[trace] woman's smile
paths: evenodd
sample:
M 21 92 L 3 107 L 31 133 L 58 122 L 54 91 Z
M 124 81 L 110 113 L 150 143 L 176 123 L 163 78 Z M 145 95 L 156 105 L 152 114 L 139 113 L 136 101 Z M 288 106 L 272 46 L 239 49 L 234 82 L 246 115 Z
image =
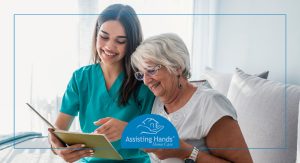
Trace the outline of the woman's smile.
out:
M 108 57 L 112 57 L 117 55 L 118 54 L 111 51 L 101 49 L 101 53 L 106 55 Z

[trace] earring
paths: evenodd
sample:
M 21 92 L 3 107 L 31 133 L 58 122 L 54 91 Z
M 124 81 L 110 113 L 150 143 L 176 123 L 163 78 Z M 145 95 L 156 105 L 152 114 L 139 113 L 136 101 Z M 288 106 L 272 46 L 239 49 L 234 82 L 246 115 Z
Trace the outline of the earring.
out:
M 178 77 L 178 88 L 181 89 L 182 87 L 182 85 L 179 81 L 180 75 L 176 76 Z

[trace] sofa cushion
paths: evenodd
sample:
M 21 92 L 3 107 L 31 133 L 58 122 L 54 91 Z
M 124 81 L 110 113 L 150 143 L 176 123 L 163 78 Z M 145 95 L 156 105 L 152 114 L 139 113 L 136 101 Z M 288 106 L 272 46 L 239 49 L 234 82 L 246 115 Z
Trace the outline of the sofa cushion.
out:
M 237 111 L 238 121 L 247 144 L 249 148 L 251 148 L 250 152 L 253 158 L 254 162 L 294 162 L 296 161 L 296 151 L 297 131 L 298 108 L 300 96 L 300 87 L 293 85 L 284 85 L 284 84 L 263 79 L 253 75 L 248 75 L 238 68 L 233 76 L 227 96 Z
M 209 84 L 211 87 L 212 88 L 218 91 L 225 96 L 227 96 L 227 94 L 230 84 L 232 78 L 232 74 L 230 73 L 225 73 L 216 71 L 209 67 L 206 67 L 204 72 L 203 75 L 199 78 L 202 80 L 207 80 Z M 269 72 L 270 71 L 266 71 L 259 74 L 255 74 L 255 75 L 265 79 L 267 79 Z
M 227 95 L 228 89 L 231 81 L 232 75 L 233 74 L 228 73 L 224 73 L 216 71 L 209 67 L 206 67 L 204 72 L 203 75 L 199 78 L 202 80 L 207 80 L 210 86 L 214 89 L 218 91 L 225 96 Z
M 191 83 L 195 86 L 198 87 L 211 89 L 212 88 L 210 84 L 209 84 L 207 80 L 194 80 L 189 82 Z

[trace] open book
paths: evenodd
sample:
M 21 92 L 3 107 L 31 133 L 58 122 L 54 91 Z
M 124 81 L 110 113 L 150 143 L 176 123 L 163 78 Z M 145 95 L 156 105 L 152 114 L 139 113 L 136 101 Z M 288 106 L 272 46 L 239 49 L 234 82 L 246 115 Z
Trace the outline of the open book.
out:
M 68 131 L 55 129 L 55 127 L 46 119 L 30 105 L 31 104 L 26 103 L 32 111 L 33 111 L 46 123 L 52 128 L 54 129 L 54 133 L 61 141 L 67 145 L 80 144 L 85 144 L 87 149 L 88 148 L 92 148 L 94 151 L 94 157 L 109 159 L 119 160 L 123 160 L 122 156 L 118 153 L 106 137 L 105 135 L 99 134 L 90 134 L 74 132 L 70 132 Z

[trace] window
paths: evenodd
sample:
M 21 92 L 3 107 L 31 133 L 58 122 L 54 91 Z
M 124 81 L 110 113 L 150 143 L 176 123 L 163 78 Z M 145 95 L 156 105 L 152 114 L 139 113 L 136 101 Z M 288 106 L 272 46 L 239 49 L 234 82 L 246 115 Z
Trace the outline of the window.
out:
M 27 102 L 31 103 L 42 115 L 52 122 L 54 122 L 60 107 L 62 97 L 73 71 L 80 67 L 90 63 L 91 55 L 90 49 L 92 33 L 98 15 L 87 15 L 90 14 L 98 14 L 107 6 L 114 3 L 118 3 L 118 1 L 88 1 L 80 0 L 77 6 L 73 6 L 72 12 L 76 8 L 77 12 L 86 15 L 20 15 L 16 16 L 15 25 L 15 126 L 16 132 L 32 131 L 41 132 L 45 135 L 47 132 L 47 125 L 42 122 L 38 117 L 29 110 L 25 104 Z M 166 32 L 173 32 L 178 34 L 185 42 L 190 52 L 192 51 L 193 16 L 183 14 L 193 13 L 193 0 L 178 0 L 175 5 L 173 0 L 157 1 L 147 0 L 145 1 L 121 1 L 124 3 L 131 5 L 136 11 L 140 19 L 144 34 L 144 38 Z M 74 119 L 72 131 L 79 129 L 78 120 Z M 4 132 L 12 131 L 9 126 Z

